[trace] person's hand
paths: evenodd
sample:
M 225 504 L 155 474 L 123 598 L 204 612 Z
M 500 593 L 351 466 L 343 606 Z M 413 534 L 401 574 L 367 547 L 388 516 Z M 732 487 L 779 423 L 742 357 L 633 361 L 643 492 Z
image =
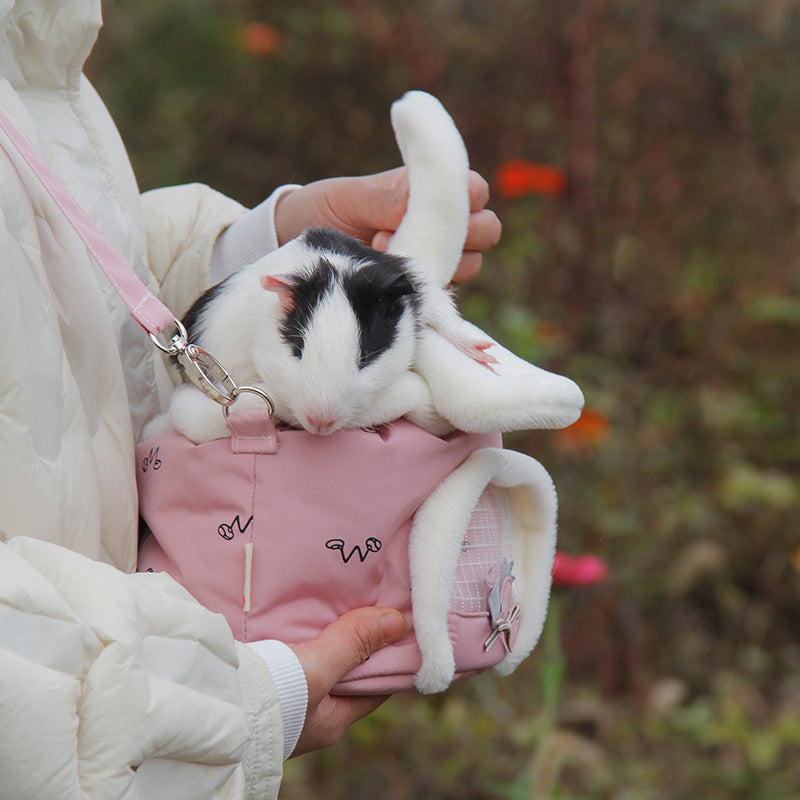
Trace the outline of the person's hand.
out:
M 353 723 L 372 712 L 388 698 L 384 697 L 358 696 L 348 697 L 331 695 L 330 691 L 346 673 L 363 663 L 370 655 L 384 646 L 403 638 L 407 629 L 405 618 L 398 611 L 387 608 L 369 607 L 350 611 L 323 629 L 317 636 L 305 643 L 290 645 L 304 669 L 308 688 L 308 705 L 305 723 L 292 757 L 334 744 Z
M 276 212 L 276 226 L 280 245 L 291 239 L 307 228 L 319 225 L 338 229 L 379 250 L 385 250 L 392 235 L 399 225 L 405 212 L 408 199 L 408 179 L 406 167 L 402 167 L 369 176 L 325 179 L 308 184 L 286 194 L 278 204 Z M 496 215 L 485 207 L 489 198 L 489 184 L 477 173 L 472 171 L 469 176 L 470 217 L 463 255 L 453 279 L 457 283 L 464 283 L 472 279 L 480 271 L 483 253 L 498 242 L 501 234 L 501 224 Z

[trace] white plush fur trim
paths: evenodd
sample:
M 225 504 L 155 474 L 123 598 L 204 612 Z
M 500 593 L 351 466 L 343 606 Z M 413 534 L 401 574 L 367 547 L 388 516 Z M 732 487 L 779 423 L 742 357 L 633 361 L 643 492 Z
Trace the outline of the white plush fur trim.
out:
M 541 632 L 547 608 L 555 546 L 556 518 L 556 494 L 550 477 L 538 462 L 522 454 L 495 448 L 485 448 L 474 453 L 436 488 L 417 511 L 410 536 L 409 551 L 414 629 L 422 656 L 422 665 L 415 678 L 416 688 L 423 693 L 442 691 L 452 682 L 456 668 L 448 630 L 447 619 L 461 544 L 473 511 L 484 489 L 489 483 L 508 489 L 511 506 L 511 530 L 503 550 L 514 563 L 517 599 L 521 607 L 519 632 L 514 650 L 497 669 L 502 674 L 510 673 L 534 646 Z
M 436 410 L 458 429 L 468 432 L 506 431 L 564 427 L 574 422 L 580 416 L 584 400 L 582 392 L 572 380 L 530 364 L 496 343 L 487 351 L 498 360 L 491 370 L 467 356 L 431 328 L 422 332 L 416 360 L 415 369 L 428 384 Z M 464 338 L 492 341 L 480 328 L 460 318 L 457 323 L 463 330 Z
M 551 477 L 539 462 L 523 454 L 512 451 L 502 451 L 507 457 L 500 465 L 492 480 L 495 485 L 508 488 L 511 507 L 511 533 L 509 539 L 509 558 L 514 564 L 516 601 L 520 604 L 520 625 L 514 648 L 494 670 L 501 675 L 509 675 L 528 656 L 538 641 L 542 631 L 548 607 L 556 542 L 557 495 Z
M 438 100 L 426 92 L 410 91 L 392 105 L 391 117 L 399 149 L 409 172 L 409 199 L 406 213 L 389 245 L 389 252 L 412 257 L 420 263 L 434 286 L 445 287 L 450 281 L 459 262 L 467 232 L 469 209 L 468 185 L 469 165 L 464 143 L 453 120 Z

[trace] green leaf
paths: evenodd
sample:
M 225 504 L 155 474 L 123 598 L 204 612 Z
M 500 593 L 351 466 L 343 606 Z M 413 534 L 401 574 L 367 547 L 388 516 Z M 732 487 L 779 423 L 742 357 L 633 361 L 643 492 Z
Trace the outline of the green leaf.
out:
M 741 510 L 748 507 L 761 505 L 777 509 L 788 509 L 800 500 L 800 493 L 796 484 L 791 477 L 776 469 L 759 469 L 748 463 L 739 463 L 731 466 L 723 478 L 719 491 L 719 499 L 723 506 L 730 510 Z
M 800 325 L 800 298 L 791 296 L 772 294 L 759 294 L 752 298 L 746 307 L 746 312 L 749 317 L 759 322 L 788 324 L 793 325 Z

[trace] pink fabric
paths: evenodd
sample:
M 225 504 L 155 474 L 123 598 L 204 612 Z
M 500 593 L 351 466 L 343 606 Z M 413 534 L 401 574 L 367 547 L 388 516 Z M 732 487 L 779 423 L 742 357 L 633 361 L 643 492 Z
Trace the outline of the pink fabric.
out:
M 142 545 L 138 569 L 169 572 L 207 607 L 225 615 L 237 639 L 248 641 L 275 638 L 291 643 L 308 640 L 345 611 L 359 606 L 384 605 L 400 609 L 412 626 L 408 552 L 408 539 L 414 512 L 435 487 L 472 452 L 483 447 L 500 447 L 500 434 L 434 436 L 403 420 L 373 431 L 350 430 L 323 437 L 296 430 L 280 430 L 277 454 L 233 453 L 229 437 L 198 446 L 173 431 L 137 447 L 141 513 L 153 533 Z M 340 683 L 340 693 L 369 693 L 410 689 L 421 660 L 412 627 L 406 639 L 379 652 Z M 471 673 L 499 662 L 506 652 L 501 642 L 484 652 L 483 643 L 492 631 L 488 613 L 450 613 L 448 621 L 459 673 Z M 248 598 L 246 574 L 248 558 L 252 565 Z

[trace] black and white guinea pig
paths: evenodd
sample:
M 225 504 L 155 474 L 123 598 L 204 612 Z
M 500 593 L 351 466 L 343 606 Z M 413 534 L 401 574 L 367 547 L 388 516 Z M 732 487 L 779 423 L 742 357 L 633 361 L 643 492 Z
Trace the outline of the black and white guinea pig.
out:
M 392 123 L 409 177 L 409 206 L 385 253 L 374 250 L 340 232 L 315 227 L 238 272 L 200 296 L 183 319 L 191 341 L 219 360 L 238 385 L 257 385 L 272 398 L 277 420 L 319 434 L 378 425 L 405 416 L 434 434 L 453 429 L 435 408 L 429 387 L 414 368 L 419 341 L 431 329 L 474 361 L 493 371 L 492 341 L 465 331 L 447 286 L 459 262 L 467 231 L 469 212 L 467 153 L 456 126 L 439 101 L 424 92 L 409 92 L 392 105 Z M 228 434 L 219 406 L 191 385 L 182 385 L 173 392 L 169 409 L 147 435 L 172 427 L 195 442 L 205 441 Z M 259 401 L 249 394 L 237 399 L 237 409 Z
M 190 339 L 219 360 L 239 385 L 256 385 L 264 389 L 274 403 L 276 419 L 319 435 L 376 423 L 370 416 L 379 395 L 393 385 L 413 365 L 425 296 L 432 289 L 410 259 L 398 255 L 376 251 L 341 232 L 316 227 L 203 293 L 182 319 Z M 188 385 L 176 390 L 183 395 L 172 405 L 180 418 L 171 422 L 197 442 L 225 432 L 219 407 Z

